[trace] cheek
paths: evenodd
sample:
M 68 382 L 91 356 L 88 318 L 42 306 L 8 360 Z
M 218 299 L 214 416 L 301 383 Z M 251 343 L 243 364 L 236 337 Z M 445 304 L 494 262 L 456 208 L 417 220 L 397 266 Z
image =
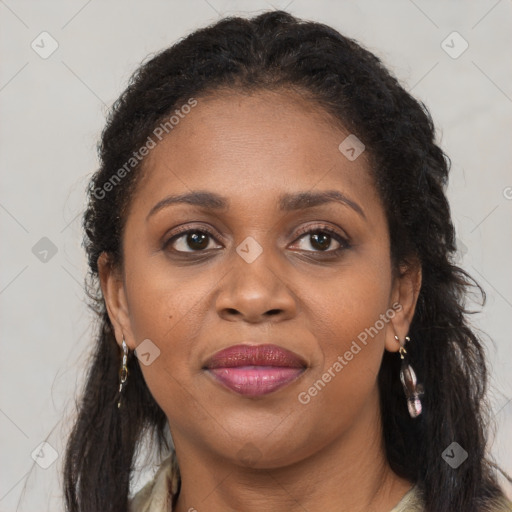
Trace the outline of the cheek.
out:
M 343 268 L 335 279 L 331 279 L 321 288 L 315 287 L 316 293 L 308 295 L 308 303 L 315 323 L 313 330 L 320 350 L 310 378 L 305 385 L 311 387 L 304 390 L 310 397 L 314 396 L 319 398 L 317 405 L 343 402 L 344 407 L 359 407 L 364 399 L 374 390 L 384 348 L 385 334 L 395 310 L 389 309 L 389 300 L 391 288 L 391 271 L 385 260 L 378 263 L 364 264 Z
M 218 280 L 218 276 L 210 271 L 197 272 L 191 267 L 173 268 L 158 258 L 149 258 L 134 247 L 125 261 L 125 279 L 131 332 L 135 346 L 149 339 L 154 346 L 148 345 L 158 355 L 147 365 L 142 357 L 140 366 L 147 384 L 153 396 L 162 408 L 167 409 L 170 400 L 177 409 L 191 407 L 186 403 L 190 397 L 184 390 L 184 386 L 188 387 L 194 372 L 199 372 L 199 368 L 196 339 L 201 336 L 201 330 L 208 312 L 205 302 L 205 298 Z M 190 360 L 198 364 L 196 369 L 190 367 Z
M 310 317 L 317 319 L 317 331 L 332 338 L 323 340 L 329 346 L 341 349 L 347 343 L 372 326 L 379 320 L 381 314 L 385 314 L 388 307 L 391 293 L 391 272 L 390 263 L 387 259 L 382 257 L 383 250 L 378 249 L 374 256 L 368 251 L 354 257 L 352 261 L 327 279 L 322 280 L 322 286 L 309 286 L 307 297 L 310 309 L 315 311 Z M 379 321 L 379 331 L 385 330 Z
M 140 357 L 140 367 L 149 390 L 161 409 L 167 413 L 174 411 L 173 417 L 179 416 L 179 411 L 189 411 L 187 417 L 197 418 L 204 412 L 196 409 L 196 402 L 190 399 L 192 390 L 190 386 L 191 378 L 189 362 L 193 357 L 192 353 L 198 325 L 200 321 L 197 317 L 198 313 L 196 304 L 201 297 L 176 291 L 176 283 L 171 280 L 152 279 L 147 276 L 138 286 L 138 291 L 132 295 L 133 299 L 130 305 L 130 321 L 136 345 L 148 339 L 154 344 L 154 350 L 158 355 L 147 366 L 143 357 Z
M 174 351 L 180 344 L 184 346 L 190 345 L 187 341 L 194 337 L 196 331 L 200 325 L 202 301 L 215 282 L 215 275 L 207 270 L 199 271 L 192 266 L 172 266 L 159 254 L 150 255 L 133 242 L 125 262 L 125 281 L 131 328 L 137 344 L 147 338 L 152 339 L 162 349 L 172 346 Z

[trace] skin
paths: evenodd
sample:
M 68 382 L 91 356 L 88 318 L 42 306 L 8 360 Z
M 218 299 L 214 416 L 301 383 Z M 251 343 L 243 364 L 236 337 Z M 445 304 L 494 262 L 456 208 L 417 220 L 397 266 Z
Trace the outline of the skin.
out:
M 124 337 L 131 350 L 148 338 L 162 351 L 150 366 L 140 365 L 149 389 L 168 418 L 182 477 L 182 486 L 176 510 L 219 511 L 389 511 L 413 485 L 393 473 L 386 460 L 382 441 L 377 376 L 384 350 L 396 352 L 409 329 L 421 282 L 419 266 L 406 267 L 398 277 L 392 272 L 388 231 L 384 210 L 370 176 L 366 153 L 351 162 L 337 148 L 350 132 L 335 125 L 321 108 L 290 92 L 220 93 L 198 100 L 198 105 L 151 151 L 130 206 L 123 235 L 123 269 L 113 266 L 105 253 L 99 259 L 102 288 L 119 345 Z M 263 397 L 248 398 L 220 386 L 202 367 L 207 358 L 223 348 L 241 343 L 275 343 L 304 357 L 309 367 L 296 381 Z M 397 301 L 402 308 L 307 405 L 299 402 L 298 394 L 309 389 L 349 348 L 359 334 L 378 320 Z M 277 197 L 287 192 L 337 190 L 361 207 L 365 217 L 346 204 L 330 203 L 295 211 L 279 211 Z M 147 218 L 154 205 L 168 196 L 197 190 L 214 192 L 228 198 L 230 207 L 219 211 L 188 204 L 169 205 Z M 213 236 L 206 239 L 204 249 L 188 244 L 186 235 L 164 246 L 176 233 L 177 225 L 211 230 Z M 297 235 L 299 228 L 315 228 L 326 225 L 351 243 L 335 256 L 340 244 L 334 237 L 320 245 L 310 234 Z M 255 239 L 264 251 L 250 264 L 235 249 L 248 237 Z

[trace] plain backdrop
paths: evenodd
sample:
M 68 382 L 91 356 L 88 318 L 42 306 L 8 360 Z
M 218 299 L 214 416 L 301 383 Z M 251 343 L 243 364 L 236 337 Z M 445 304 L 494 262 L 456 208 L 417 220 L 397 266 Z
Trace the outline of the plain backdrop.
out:
M 81 221 L 87 180 L 97 165 L 96 146 L 108 108 L 123 90 L 130 75 L 145 57 L 170 45 L 188 33 L 227 14 L 249 15 L 280 7 L 297 16 L 327 23 L 357 40 L 380 57 L 411 93 L 428 105 L 437 126 L 439 143 L 453 161 L 448 193 L 458 234 L 459 262 L 482 284 L 489 296 L 484 310 L 471 318 L 474 326 L 484 332 L 492 374 L 489 396 L 497 426 L 491 452 L 506 471 L 512 474 L 512 345 L 511 341 L 512 295 L 511 257 L 512 253 L 512 156 L 511 145 L 512 105 L 512 4 L 510 0 L 455 1 L 395 0 L 333 1 L 277 0 L 232 1 L 224 0 L 151 1 L 46 1 L 0 0 L 0 110 L 1 177 L 0 200 L 1 257 L 0 282 L 1 339 L 0 366 L 0 512 L 23 510 L 63 510 L 60 475 L 64 443 L 70 424 L 77 387 L 82 382 L 92 337 L 91 314 L 87 309 L 83 288 L 86 266 L 81 244 Z

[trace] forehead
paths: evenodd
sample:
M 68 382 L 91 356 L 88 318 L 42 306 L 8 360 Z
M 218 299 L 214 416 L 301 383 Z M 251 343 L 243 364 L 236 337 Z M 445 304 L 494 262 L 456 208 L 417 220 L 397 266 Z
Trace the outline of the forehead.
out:
M 375 192 L 370 174 L 367 156 L 364 152 L 352 162 L 340 151 L 339 146 L 351 134 L 319 105 L 292 92 L 262 91 L 250 94 L 224 91 L 210 96 L 197 98 L 197 105 L 179 119 L 170 132 L 159 141 L 144 162 L 144 177 L 139 184 L 138 202 L 148 210 L 167 194 L 183 193 L 199 189 L 213 190 L 243 205 L 253 201 L 273 203 L 282 192 L 335 188 L 348 194 L 374 196 Z

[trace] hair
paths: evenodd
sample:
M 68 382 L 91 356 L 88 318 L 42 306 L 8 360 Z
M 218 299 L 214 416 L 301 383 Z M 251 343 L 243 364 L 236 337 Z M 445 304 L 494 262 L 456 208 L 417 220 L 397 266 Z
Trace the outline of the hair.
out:
M 224 90 L 246 93 L 262 91 L 297 91 L 365 143 L 371 172 L 384 207 L 389 231 L 392 261 L 394 272 L 415 261 L 421 265 L 422 283 L 409 335 L 413 341 L 408 349 L 412 365 L 424 387 L 423 412 L 417 419 L 410 418 L 399 376 L 401 359 L 385 351 L 378 378 L 384 444 L 388 462 L 397 475 L 417 484 L 427 512 L 484 511 L 503 495 L 496 478 L 495 466 L 486 453 L 490 413 L 486 399 L 487 373 L 484 346 L 467 321 L 466 300 L 470 289 L 480 293 L 483 306 L 486 294 L 471 276 L 455 264 L 455 233 L 445 192 L 451 162 L 436 143 L 433 120 L 425 105 L 412 97 L 374 54 L 327 25 L 300 20 L 283 11 L 270 11 L 249 19 L 231 16 L 196 31 L 143 63 L 130 79 L 128 86 L 112 107 L 98 147 L 100 166 L 89 183 L 87 208 L 84 215 L 84 243 L 90 267 L 86 287 L 100 322 L 94 352 L 78 407 L 78 415 L 67 445 L 64 472 L 65 500 L 69 512 L 126 511 L 135 457 L 144 439 L 156 438 L 160 452 L 166 448 L 167 419 L 148 389 L 136 358 L 131 353 L 128 359 L 129 381 L 123 393 L 123 407 L 117 409 L 120 353 L 99 284 L 98 257 L 105 252 L 115 267 L 122 267 L 122 235 L 129 205 L 141 176 L 144 159 L 112 186 L 106 187 L 163 120 L 192 98 L 200 98 Z M 454 440 L 469 452 L 467 460 L 455 470 L 440 455 Z

